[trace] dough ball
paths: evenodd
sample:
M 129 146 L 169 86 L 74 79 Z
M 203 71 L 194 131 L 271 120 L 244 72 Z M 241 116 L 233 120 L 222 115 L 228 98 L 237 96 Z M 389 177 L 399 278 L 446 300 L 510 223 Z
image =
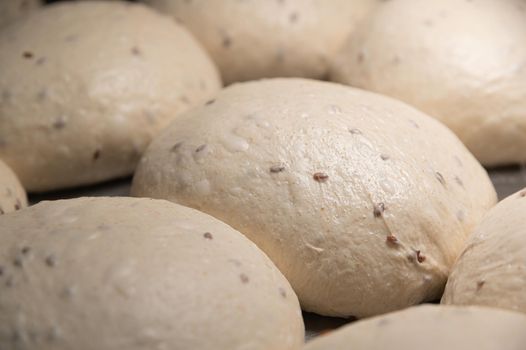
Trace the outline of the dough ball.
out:
M 455 265 L 448 281 L 442 301 L 445 304 L 472 305 L 485 305 L 519 311 L 526 313 L 526 264 L 526 188 L 500 202 L 496 207 L 492 209 L 476 229 L 470 238 L 464 251 Z
M 459 349 L 466 350 L 522 350 L 526 341 L 526 316 L 518 313 L 489 308 L 426 305 L 411 308 L 387 315 L 358 322 L 342 328 L 334 332 L 316 339 L 306 345 L 305 350 L 382 350 L 386 349 L 403 350 L 414 348 L 423 348 L 427 350 Z
M 131 174 L 143 151 L 154 136 L 182 112 L 211 98 L 221 88 L 218 74 L 209 57 L 188 32 L 172 20 L 142 5 L 119 2 L 78 2 L 55 4 L 35 13 L 0 32 L 0 156 L 17 173 L 27 190 L 38 192 L 94 183 Z
M 455 132 L 477 158 L 485 165 L 492 166 L 526 161 L 526 46 L 526 3 L 522 0 L 431 0 L 425 1 L 398 0 L 384 2 L 356 31 L 334 63 L 331 76 L 333 80 L 392 96 L 413 105 L 444 123 Z
M 111 198 L 82 198 L 42 203 L 0 219 L 0 349 L 72 350 L 220 349 L 299 349 L 303 341 L 303 325 L 298 300 L 288 282 L 263 252 L 241 234 L 225 224 L 203 213 L 164 201 L 115 197 Z
M 0 0 L 0 28 L 36 10 L 41 4 L 41 0 Z
M 298 79 L 273 79 L 232 85 L 208 105 L 195 109 L 176 121 L 152 143 L 138 167 L 132 189 L 134 195 L 166 199 L 202 210 L 224 221 L 249 237 L 274 261 L 291 283 L 305 310 L 332 316 L 371 316 L 440 297 L 451 267 L 464 245 L 467 236 L 481 217 L 496 201 L 495 191 L 485 171 L 452 133 L 437 121 L 400 102 L 378 95 L 336 84 Z
M 15 211 L 23 208 L 27 206 L 27 198 L 26 193 L 19 180 L 13 172 L 4 162 L 0 160 L 0 215 Z
M 376 4 L 377 0 L 254 0 L 247 1 L 230 0 L 142 0 L 163 12 L 172 15 L 187 27 L 207 49 L 217 64 L 226 83 L 256 79 L 266 77 L 289 76 L 297 76 L 313 78 L 322 78 L 327 76 L 330 58 L 338 52 L 346 38 L 368 11 Z

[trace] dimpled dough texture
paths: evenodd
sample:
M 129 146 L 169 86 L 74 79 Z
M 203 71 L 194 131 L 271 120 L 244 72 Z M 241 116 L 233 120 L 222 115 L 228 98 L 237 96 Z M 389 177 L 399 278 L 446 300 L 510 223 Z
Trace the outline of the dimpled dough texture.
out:
M 288 282 L 263 252 L 241 234 L 225 224 L 205 214 L 166 201 L 128 198 L 81 198 L 63 201 L 46 202 L 0 218 L 0 266 L 0 349 L 25 350 L 102 350 L 275 349 L 299 349 L 303 341 L 303 324 L 298 301 Z
M 526 2 L 522 0 L 429 0 L 423 1 L 398 0 L 385 2 L 360 26 L 333 65 L 332 80 L 392 96 L 411 104 L 441 121 L 454 131 L 480 161 L 485 165 L 491 166 L 526 161 L 526 16 Z
M 335 84 L 298 79 L 273 79 L 234 85 L 224 90 L 215 101 L 194 110 L 175 122 L 153 142 L 138 167 L 132 189 L 134 195 L 169 199 L 204 211 L 228 223 L 246 235 L 269 255 L 292 284 L 305 310 L 333 316 L 370 316 L 439 297 L 452 264 L 460 252 L 467 235 L 480 218 L 496 201 L 495 192 L 484 170 L 453 134 L 436 121 L 401 103 L 378 95 Z
M 0 160 L 0 215 L 15 211 L 27 206 L 27 196 L 17 177 L 7 165 Z
M 468 245 L 455 265 L 448 281 L 442 301 L 445 304 L 472 305 L 485 305 L 519 311 L 526 313 L 526 200 L 526 189 L 505 199 L 492 209 L 476 229 L 468 241 Z
M 358 322 L 316 339 L 306 345 L 305 350 L 406 350 L 416 347 L 431 350 L 457 349 L 466 350 L 523 350 L 526 343 L 526 316 L 518 313 L 489 308 L 426 305 L 411 308 L 398 312 Z
M 267 77 L 286 76 L 297 76 L 313 78 L 322 78 L 327 76 L 330 58 L 340 49 L 346 38 L 368 11 L 376 4 L 377 0 L 251 0 L 247 1 L 231 0 L 142 0 L 163 12 L 172 15 L 187 27 L 203 44 L 218 65 L 226 83 Z
M 40 0 L 0 0 L 0 28 L 24 16 L 38 8 L 40 5 Z
M 184 28 L 177 25 L 172 19 L 163 16 L 144 6 L 120 2 L 80 2 L 53 5 L 28 17 L 0 33 L 0 156 L 17 174 L 28 191 L 43 191 L 93 183 L 131 174 L 143 151 L 154 135 L 182 112 L 211 98 L 218 91 L 220 84 L 217 71 L 204 51 Z

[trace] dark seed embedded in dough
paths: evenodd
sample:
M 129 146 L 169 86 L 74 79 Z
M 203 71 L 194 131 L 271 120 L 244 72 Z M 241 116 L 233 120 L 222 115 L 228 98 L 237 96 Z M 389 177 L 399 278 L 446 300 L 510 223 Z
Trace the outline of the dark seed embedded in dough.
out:
M 269 170 L 270 170 L 271 173 L 279 173 L 284 171 L 285 169 L 285 167 L 281 165 L 275 165 L 271 166 Z
M 326 182 L 329 178 L 329 177 L 326 173 L 320 172 L 318 172 L 313 175 L 313 179 L 318 182 L 322 183 Z
M 416 253 L 417 260 L 419 263 L 423 263 L 426 259 L 426 256 L 422 254 L 420 250 L 417 250 Z
M 54 267 L 56 264 L 57 260 L 55 256 L 54 255 L 50 255 L 46 257 L 45 262 L 48 267 Z
M 247 284 L 249 281 L 249 277 L 245 274 L 243 273 L 239 275 L 240 279 L 243 284 Z
M 445 186 L 446 184 L 446 182 L 443 176 L 440 172 L 435 172 L 435 176 L 436 178 L 441 184 Z
M 519 197 L 526 197 L 526 190 L 522 190 L 524 191 L 521 191 L 519 195 L 521 196 Z
M 183 142 L 178 142 L 172 146 L 170 150 L 173 152 L 177 152 L 180 147 L 182 146 Z
M 195 152 L 198 153 L 206 149 L 207 147 L 207 145 L 205 144 L 204 144 L 200 145 L 200 146 L 196 148 Z
M 390 159 L 389 155 L 383 154 L 380 155 L 381 159 L 385 161 L 385 160 L 389 160 Z
M 92 156 L 93 160 L 95 161 L 99 159 L 101 155 L 101 151 L 98 149 L 96 150 L 95 150 Z
M 210 99 L 212 100 L 209 100 L 204 104 L 208 106 L 209 105 L 213 104 L 215 101 L 215 99 Z
M 26 51 L 23 53 L 23 57 L 27 59 L 31 59 L 35 56 L 34 55 L 32 52 Z
M 56 130 L 60 130 L 62 129 L 66 126 L 66 122 L 64 117 L 60 116 L 53 122 L 53 128 L 58 129 Z
M 398 241 L 397 237 L 391 234 L 386 237 L 386 241 L 391 244 L 397 244 L 398 242 Z
M 13 260 L 13 265 L 16 267 L 22 267 L 23 265 L 23 259 L 21 255 L 17 255 Z
M 205 232 L 203 235 L 205 239 L 212 240 L 213 238 L 212 234 L 209 232 Z
M 381 217 L 386 209 L 385 204 L 381 202 L 382 203 L 375 204 L 373 207 L 373 214 L 375 218 L 377 218 Z
M 0 266 L 0 276 L 3 276 L 4 272 L 4 267 L 2 266 Z
M 31 248 L 26 246 L 21 249 L 21 253 L 24 255 L 26 255 L 30 253 L 31 249 Z
M 361 135 L 362 133 L 359 129 L 353 128 L 354 129 L 350 129 L 349 132 L 354 135 Z
M 134 46 L 135 47 L 132 47 L 131 51 L 132 55 L 137 56 L 141 56 L 142 52 L 141 51 L 138 47 Z
M 477 280 L 476 289 L 478 291 L 482 289 L 482 288 L 485 284 L 485 280 L 479 280 L 478 282 Z
M 280 287 L 277 289 L 279 290 L 279 294 L 284 298 L 288 297 L 287 296 L 286 291 L 284 288 Z

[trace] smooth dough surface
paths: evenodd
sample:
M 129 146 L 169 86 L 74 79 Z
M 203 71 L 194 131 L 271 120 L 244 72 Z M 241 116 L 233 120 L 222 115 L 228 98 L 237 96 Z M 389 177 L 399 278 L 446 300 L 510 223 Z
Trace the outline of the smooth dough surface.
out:
M 82 198 L 41 203 L 22 211 L 0 217 L 0 348 L 16 350 L 109 350 L 268 349 L 299 349 L 303 343 L 303 323 L 297 298 L 287 281 L 265 254 L 241 234 L 225 224 L 203 213 L 162 200 L 114 198 Z
M 94 183 L 132 173 L 143 151 L 154 136 L 182 112 L 211 98 L 220 88 L 218 73 L 210 58 L 189 33 L 171 19 L 161 15 L 143 5 L 120 2 L 78 2 L 51 5 L 0 32 L 0 157 L 13 168 L 28 191 L 44 191 Z
M 358 322 L 316 339 L 306 345 L 304 350 L 383 350 L 387 349 L 398 350 L 407 350 L 415 347 L 428 350 L 460 349 L 465 350 L 523 350 L 526 343 L 526 316 L 518 313 L 496 309 L 480 307 L 464 307 L 425 305 Z
M 350 38 L 349 42 L 334 62 L 331 75 L 333 80 L 392 96 L 409 103 L 440 120 L 453 130 L 479 160 L 485 165 L 492 166 L 526 161 L 526 65 L 526 3 L 522 0 L 431 0 L 425 1 L 397 0 L 383 2 Z
M 447 304 L 470 305 L 483 305 L 513 310 L 526 313 L 526 188 L 505 199 L 489 212 L 468 240 L 467 246 L 459 259 L 455 264 L 450 277 L 447 283 L 442 303 Z
M 313 78 L 323 78 L 327 76 L 330 59 L 340 49 L 346 38 L 359 23 L 362 18 L 375 6 L 378 0 L 251 0 L 247 1 L 231 0 L 142 0 L 165 13 L 172 15 L 187 27 L 208 50 L 220 69 L 225 83 L 257 79 L 266 77 L 293 76 Z
M 4 26 L 34 11 L 41 6 L 41 0 L 0 0 L 0 27 Z
M 452 133 L 433 119 L 400 102 L 378 95 L 336 84 L 300 79 L 272 79 L 233 85 L 222 91 L 214 101 L 183 116 L 152 142 L 140 163 L 133 182 L 133 195 L 167 199 L 202 210 L 228 223 L 246 235 L 268 254 L 292 284 L 305 310 L 327 315 L 364 317 L 402 308 L 426 300 L 439 298 L 451 266 L 461 250 L 467 235 L 480 218 L 496 201 L 495 191 L 485 171 Z
M 27 197 L 25 191 L 16 175 L 1 159 L 0 162 L 0 215 L 12 212 L 23 208 L 27 206 Z

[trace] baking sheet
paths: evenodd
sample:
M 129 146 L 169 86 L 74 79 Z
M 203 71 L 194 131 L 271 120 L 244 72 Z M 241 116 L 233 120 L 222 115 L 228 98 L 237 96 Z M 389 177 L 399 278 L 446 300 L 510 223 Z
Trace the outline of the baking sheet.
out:
M 51 200 L 73 198 L 83 196 L 125 196 L 129 195 L 131 182 L 131 178 L 126 178 L 104 183 L 99 185 L 64 191 L 35 195 L 31 195 L 29 198 L 31 205 L 43 200 Z M 514 166 L 492 169 L 488 171 L 497 191 L 500 200 L 518 191 L 526 186 L 526 165 Z M 346 319 L 326 317 L 304 312 L 304 319 L 306 330 L 306 338 L 307 340 L 325 332 L 335 329 L 345 324 L 353 321 L 353 319 Z

